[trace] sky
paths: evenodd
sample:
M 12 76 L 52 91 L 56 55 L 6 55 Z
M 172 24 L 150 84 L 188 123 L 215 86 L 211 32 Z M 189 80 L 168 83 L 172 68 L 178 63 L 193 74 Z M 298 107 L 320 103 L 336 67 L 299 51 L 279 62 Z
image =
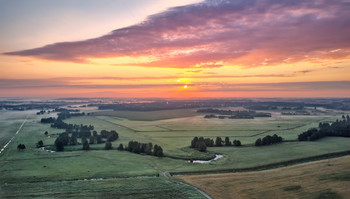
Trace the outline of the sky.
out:
M 250 97 L 350 97 L 350 0 L 193 0 L 51 0 L 0 0 L 0 97 L 108 97 L 131 98 L 205 98 Z

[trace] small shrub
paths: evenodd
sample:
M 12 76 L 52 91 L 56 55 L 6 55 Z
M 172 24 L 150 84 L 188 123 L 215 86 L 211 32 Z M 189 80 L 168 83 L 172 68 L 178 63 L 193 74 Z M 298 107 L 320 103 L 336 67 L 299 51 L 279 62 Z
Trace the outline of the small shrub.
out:
M 299 185 L 293 185 L 289 186 L 283 187 L 283 190 L 286 191 L 293 191 L 301 189 L 301 186 Z
M 112 148 L 112 143 L 110 142 L 106 142 L 105 146 L 105 150 L 111 150 Z

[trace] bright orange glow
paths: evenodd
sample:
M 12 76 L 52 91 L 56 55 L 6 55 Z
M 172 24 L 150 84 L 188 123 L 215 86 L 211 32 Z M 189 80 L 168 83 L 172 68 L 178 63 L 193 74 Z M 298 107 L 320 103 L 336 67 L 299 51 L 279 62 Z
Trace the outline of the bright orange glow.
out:
M 187 89 L 188 85 L 184 85 L 184 88 Z

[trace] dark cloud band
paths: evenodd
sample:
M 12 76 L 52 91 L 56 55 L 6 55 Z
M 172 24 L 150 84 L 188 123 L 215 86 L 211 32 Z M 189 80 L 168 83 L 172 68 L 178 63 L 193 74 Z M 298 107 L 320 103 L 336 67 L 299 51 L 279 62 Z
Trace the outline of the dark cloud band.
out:
M 350 53 L 350 3 L 340 0 L 297 0 L 272 1 L 266 0 L 208 0 L 202 3 L 172 8 L 164 12 L 150 16 L 143 23 L 115 30 L 108 34 L 97 38 L 81 41 L 56 43 L 37 48 L 13 52 L 7 52 L 6 55 L 26 56 L 49 60 L 71 62 L 88 63 L 90 58 L 104 58 L 130 56 L 153 56 L 157 61 L 134 64 L 135 65 L 149 67 L 185 68 L 198 67 L 220 67 L 224 65 L 242 65 L 248 67 L 298 62 L 304 60 L 312 61 L 322 59 L 339 59 L 349 57 Z

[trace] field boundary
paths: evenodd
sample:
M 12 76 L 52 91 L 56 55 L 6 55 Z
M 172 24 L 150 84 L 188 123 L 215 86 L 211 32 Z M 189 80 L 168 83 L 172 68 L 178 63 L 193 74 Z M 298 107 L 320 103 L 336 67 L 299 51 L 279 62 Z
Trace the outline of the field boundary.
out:
M 4 146 L 0 151 L 0 155 L 12 141 L 16 136 L 17 135 L 18 135 L 24 125 L 27 120 L 27 115 L 26 117 L 22 123 L 19 128 L 14 135 Z
M 181 175 L 191 175 L 208 174 L 229 173 L 249 172 L 253 171 L 257 171 L 268 170 L 277 168 L 290 166 L 303 163 L 321 160 L 335 158 L 350 155 L 350 150 L 345 151 L 330 153 L 314 156 L 312 156 L 304 158 L 300 158 L 292 160 L 285 161 L 279 162 L 263 165 L 251 167 L 239 168 L 235 169 L 231 168 L 227 169 L 219 169 L 215 170 L 213 169 L 209 170 L 197 171 L 188 171 L 170 172 L 168 173 L 172 176 Z

